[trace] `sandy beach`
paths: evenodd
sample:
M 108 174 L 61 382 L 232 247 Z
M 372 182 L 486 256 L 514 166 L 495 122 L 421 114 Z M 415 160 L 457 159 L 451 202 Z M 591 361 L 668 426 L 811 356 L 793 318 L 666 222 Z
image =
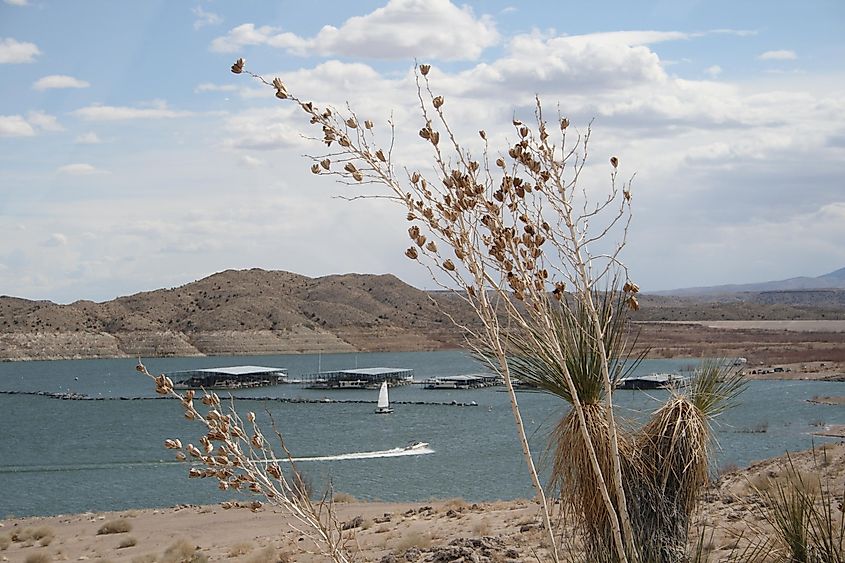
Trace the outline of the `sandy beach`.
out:
M 255 563 L 287 561 L 315 562 L 326 560 L 314 552 L 314 544 L 292 527 L 293 521 L 270 506 L 254 511 L 244 507 L 190 506 L 3 520 L 0 524 L 0 560 L 15 562 L 80 561 L 170 562 L 181 561 L 239 561 Z M 348 524 L 349 545 L 362 561 L 394 562 L 475 561 L 527 561 L 546 560 L 543 553 L 535 551 L 543 538 L 538 509 L 531 500 L 517 500 L 473 504 L 457 498 L 423 503 L 363 503 L 343 498 L 349 502 L 336 502 L 338 521 Z M 734 549 L 771 532 L 763 514 L 765 503 L 760 493 L 787 475 L 789 462 L 785 456 L 752 464 L 748 469 L 723 473 L 704 495 L 693 530 L 705 530 L 705 548 L 714 562 L 726 557 Z M 791 465 L 804 475 L 819 479 L 842 498 L 845 481 L 845 442 L 817 446 L 815 450 L 790 454 Z

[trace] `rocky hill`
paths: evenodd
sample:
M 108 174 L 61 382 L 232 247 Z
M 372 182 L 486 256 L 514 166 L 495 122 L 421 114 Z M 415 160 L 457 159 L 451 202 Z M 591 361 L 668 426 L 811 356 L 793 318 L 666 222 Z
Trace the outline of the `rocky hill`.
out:
M 426 350 L 457 346 L 462 336 L 435 306 L 426 292 L 413 288 L 391 275 L 338 275 L 313 279 L 290 272 L 254 270 L 222 272 L 177 288 L 144 292 L 102 303 L 81 300 L 68 305 L 0 296 L 0 358 L 13 360 L 137 356 L 173 356 L 401 350 Z
M 423 291 L 407 285 L 394 276 L 349 274 L 312 278 L 288 272 L 253 269 L 222 272 L 177 288 L 144 292 L 102 303 L 79 301 L 66 305 L 0 296 L 0 360 L 260 354 L 326 352 L 430 350 L 461 345 L 464 336 L 440 310 L 445 310 L 467 327 L 478 323 L 466 305 L 448 293 Z M 641 310 L 633 318 L 638 321 L 845 319 L 845 290 L 749 292 L 715 297 L 641 296 Z M 647 325 L 640 344 L 675 353 L 696 355 L 706 335 L 718 349 L 727 341 L 737 344 L 738 333 L 705 335 L 701 327 L 686 335 L 681 328 Z M 770 336 L 749 333 L 745 340 L 759 343 Z

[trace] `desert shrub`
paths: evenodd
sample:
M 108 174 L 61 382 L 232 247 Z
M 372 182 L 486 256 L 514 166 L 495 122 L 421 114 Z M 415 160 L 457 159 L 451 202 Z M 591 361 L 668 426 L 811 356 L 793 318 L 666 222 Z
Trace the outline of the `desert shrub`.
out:
M 4 535 L 0 535 L 0 550 L 7 550 L 11 543 L 11 537 L 7 534 L 2 534 Z
M 445 509 L 461 510 L 466 509 L 469 505 L 466 500 L 460 497 L 450 499 L 446 500 L 443 505 Z
M 42 552 L 30 554 L 24 559 L 25 563 L 50 563 L 53 561 L 50 555 Z
M 184 539 L 180 539 L 169 546 L 165 551 L 161 559 L 161 563 L 205 563 L 209 560 L 206 555 L 201 553 L 196 545 Z
M 129 521 L 123 518 L 120 518 L 115 520 L 107 521 L 98 529 L 97 534 L 100 535 L 124 533 L 131 531 L 132 525 Z
M 428 549 L 431 545 L 431 537 L 417 530 L 410 530 L 402 536 L 397 545 L 397 550 L 404 551 L 414 548 L 421 549 Z
M 122 549 L 136 546 L 137 542 L 136 538 L 130 536 L 122 539 L 121 540 L 118 545 L 118 549 Z
M 764 517 L 775 531 L 773 540 L 787 553 L 787 561 L 798 563 L 845 563 L 845 492 L 841 499 L 835 495 L 830 482 L 822 480 L 817 474 L 798 471 L 790 458 L 789 465 L 779 479 L 771 480 L 767 489 L 760 491 L 766 501 Z
M 336 503 L 354 503 L 358 501 L 352 494 L 342 492 L 334 493 L 333 500 Z
M 240 542 L 235 544 L 228 549 L 227 556 L 230 558 L 238 557 L 250 553 L 254 549 L 254 545 L 250 542 Z
M 290 556 L 283 552 L 281 552 L 272 546 L 267 546 L 247 559 L 245 563 L 290 563 Z
M 135 557 L 132 559 L 132 563 L 157 563 L 157 556 L 154 554 L 145 554 L 140 556 Z
M 491 530 L 491 526 L 489 521 L 486 518 L 479 521 L 475 522 L 472 528 L 473 533 L 479 536 L 485 536 L 490 534 Z

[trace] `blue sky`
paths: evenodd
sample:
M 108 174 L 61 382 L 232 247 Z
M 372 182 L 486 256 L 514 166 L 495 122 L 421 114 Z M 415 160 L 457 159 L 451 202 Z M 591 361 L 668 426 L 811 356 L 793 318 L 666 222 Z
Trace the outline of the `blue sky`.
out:
M 527 112 L 535 92 L 550 106 L 558 105 L 577 125 L 594 118 L 593 151 L 599 163 L 618 153 L 628 173 L 636 172 L 633 228 L 625 260 L 645 290 L 824 274 L 845 265 L 845 188 L 840 169 L 845 150 L 845 2 L 619 2 L 587 3 L 419 0 L 340 2 L 273 2 L 171 1 L 149 2 L 0 0 L 0 290 L 0 294 L 68 302 L 77 299 L 102 300 L 142 290 L 179 285 L 227 268 L 283 269 L 314 276 L 343 272 L 392 273 L 419 287 L 432 287 L 426 273 L 403 258 L 405 224 L 401 210 L 379 202 L 345 202 L 333 197 L 345 189 L 308 173 L 306 125 L 266 90 L 227 71 L 234 59 L 244 56 L 253 71 L 284 77 L 290 88 L 339 107 L 347 100 L 379 123 L 392 115 L 412 133 L 418 128 L 410 72 L 416 59 L 434 64 L 433 80 L 447 96 L 461 130 L 506 131 L 511 115 Z M 410 164 L 421 157 L 415 144 L 404 154 Z

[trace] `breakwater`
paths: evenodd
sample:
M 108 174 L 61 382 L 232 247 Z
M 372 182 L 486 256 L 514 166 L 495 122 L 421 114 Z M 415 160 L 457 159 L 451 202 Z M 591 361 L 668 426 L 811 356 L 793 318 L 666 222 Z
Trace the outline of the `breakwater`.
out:
M 148 397 L 113 397 L 93 396 L 71 392 L 19 391 L 0 390 L 0 395 L 22 395 L 39 396 L 52 399 L 79 401 L 130 401 L 175 399 L 175 397 L 164 396 Z M 377 400 L 349 399 L 315 398 L 287 397 L 266 397 L 236 396 L 237 401 L 265 401 L 299 404 L 377 404 Z M 461 401 L 403 401 L 391 401 L 391 405 L 453 406 L 464 407 L 474 407 L 479 405 L 474 401 L 465 402 Z

